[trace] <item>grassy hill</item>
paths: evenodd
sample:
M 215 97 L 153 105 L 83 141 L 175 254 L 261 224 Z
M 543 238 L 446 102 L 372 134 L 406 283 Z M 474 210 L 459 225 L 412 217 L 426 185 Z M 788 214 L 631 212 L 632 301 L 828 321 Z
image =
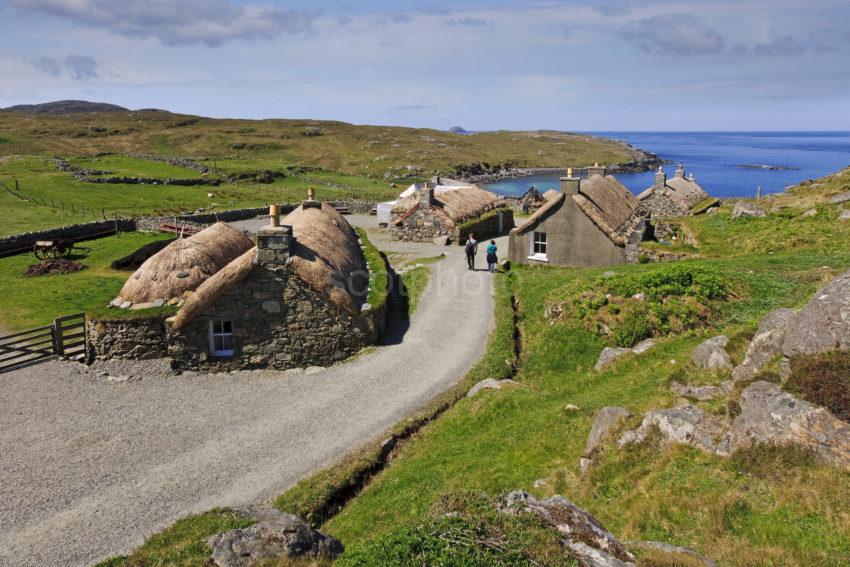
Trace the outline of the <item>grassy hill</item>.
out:
M 119 215 L 124 216 L 259 206 L 275 200 L 301 200 L 309 186 L 316 186 L 321 197 L 328 200 L 353 198 L 376 200 L 394 197 L 401 185 L 440 174 L 455 174 L 459 171 L 486 171 L 502 167 L 561 167 L 593 163 L 626 163 L 644 158 L 641 152 L 615 141 L 583 135 L 555 132 L 491 132 L 471 135 L 422 129 L 382 126 L 359 126 L 339 122 L 304 120 L 244 120 L 214 119 L 153 110 L 100 112 L 72 114 L 32 114 L 0 110 L 0 236 L 20 232 Z M 168 179 L 208 179 L 209 185 L 192 186 L 88 183 L 57 169 L 52 157 L 60 157 L 81 168 L 109 171 L 111 176 Z M 125 155 L 129 153 L 190 159 L 209 170 L 205 176 L 188 168 Z

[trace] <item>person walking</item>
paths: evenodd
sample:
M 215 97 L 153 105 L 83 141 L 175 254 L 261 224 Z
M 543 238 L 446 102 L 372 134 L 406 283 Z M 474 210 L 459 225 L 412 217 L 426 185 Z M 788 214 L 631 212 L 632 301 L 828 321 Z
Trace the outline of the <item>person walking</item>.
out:
M 492 239 L 486 249 L 486 258 L 489 272 L 494 273 L 497 262 L 497 247 L 495 241 Z
M 468 266 L 468 270 L 474 270 L 474 264 L 475 256 L 477 253 L 477 247 L 478 243 L 475 238 L 474 234 L 470 234 L 466 242 L 465 247 L 465 252 Z

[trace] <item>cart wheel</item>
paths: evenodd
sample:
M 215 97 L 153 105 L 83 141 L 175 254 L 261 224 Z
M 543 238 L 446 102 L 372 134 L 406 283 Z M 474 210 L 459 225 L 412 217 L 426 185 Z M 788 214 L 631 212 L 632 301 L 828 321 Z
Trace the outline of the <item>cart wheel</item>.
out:
M 40 260 L 44 260 L 45 258 L 44 251 L 40 248 L 34 248 L 33 252 L 36 258 Z

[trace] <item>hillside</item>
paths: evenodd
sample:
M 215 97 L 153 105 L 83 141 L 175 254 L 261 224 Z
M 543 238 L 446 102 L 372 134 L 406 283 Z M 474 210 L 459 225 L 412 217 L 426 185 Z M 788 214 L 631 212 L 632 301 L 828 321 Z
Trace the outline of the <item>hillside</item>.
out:
M 453 173 L 456 165 L 503 164 L 524 167 L 560 167 L 593 163 L 626 163 L 641 159 L 641 153 L 615 141 L 583 135 L 557 132 L 489 132 L 470 135 L 426 129 L 383 126 L 358 126 L 341 122 L 306 120 L 242 120 L 205 118 L 152 110 L 68 115 L 28 114 L 0 111 L 0 155 L 56 155 L 66 157 L 93 155 L 100 153 L 140 152 L 194 158 L 215 157 L 250 161 L 258 167 L 278 167 L 289 164 L 318 167 L 343 173 L 389 179 Z
M 29 114 L 39 114 L 58 115 L 84 113 L 125 112 L 129 111 L 129 109 L 116 105 L 107 103 L 101 103 L 77 100 L 63 100 L 45 103 L 16 105 L 1 110 L 18 113 Z

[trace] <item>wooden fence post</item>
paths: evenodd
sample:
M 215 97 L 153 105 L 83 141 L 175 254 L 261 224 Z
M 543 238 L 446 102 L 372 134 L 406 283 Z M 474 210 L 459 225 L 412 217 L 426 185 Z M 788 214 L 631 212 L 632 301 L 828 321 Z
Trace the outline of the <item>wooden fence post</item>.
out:
M 53 320 L 53 328 L 54 352 L 61 357 L 64 353 L 64 346 L 62 336 L 62 322 L 58 318 Z

